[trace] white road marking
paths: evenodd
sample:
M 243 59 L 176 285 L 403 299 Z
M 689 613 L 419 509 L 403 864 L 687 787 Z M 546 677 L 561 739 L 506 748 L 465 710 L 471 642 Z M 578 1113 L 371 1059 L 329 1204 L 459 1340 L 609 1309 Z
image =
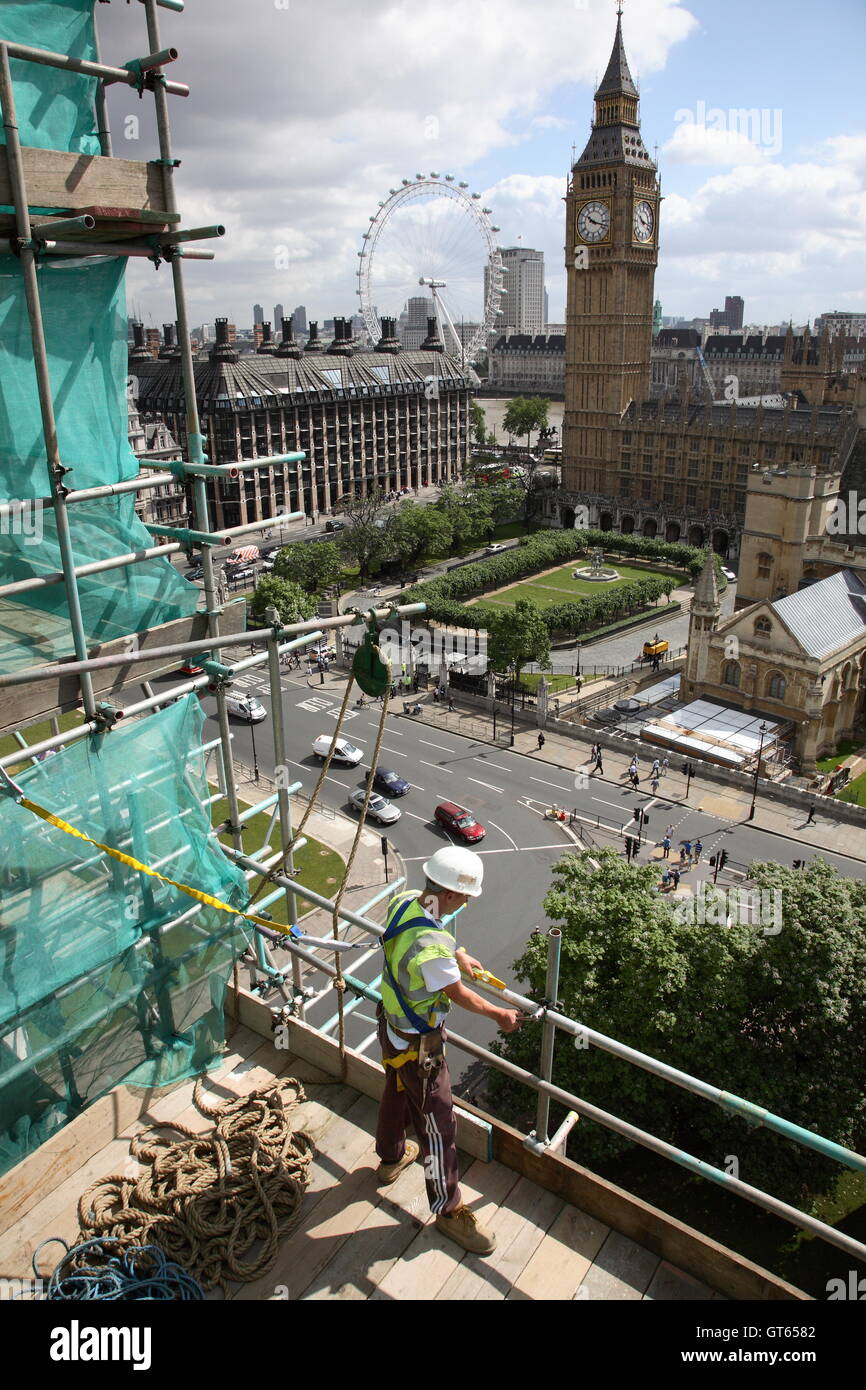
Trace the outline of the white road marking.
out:
M 472 852 L 483 855 L 510 853 L 519 853 L 537 851 L 554 851 L 563 852 L 568 846 L 564 841 L 554 844 L 518 847 L 512 848 L 508 847 L 496 849 L 476 849 Z M 429 853 L 413 856 L 402 856 L 405 862 L 415 862 L 429 858 Z
M 453 775 L 452 770 L 445 769 L 421 759 L 418 761 L 423 765 L 433 768 L 438 772 L 444 772 L 448 775 Z
M 410 783 L 410 787 L 417 790 L 424 791 L 425 789 L 417 784 Z
M 389 726 L 388 731 L 389 736 L 398 736 L 403 737 L 405 734 Z M 369 727 L 378 729 L 378 725 L 368 721 L 368 727 Z
M 553 786 L 560 790 L 567 791 L 572 790 L 569 788 L 561 787 L 560 784 L 551 784 L 549 781 L 530 777 L 531 780 L 547 787 Z
M 380 749 L 380 750 L 391 754 L 397 756 L 401 756 L 408 757 L 409 755 L 402 753 L 398 750 L 394 750 L 386 747 L 383 744 Z
M 466 780 L 483 786 L 500 794 L 503 794 L 503 789 L 474 778 L 468 777 Z
M 508 839 L 510 844 L 516 849 L 518 849 L 516 842 L 504 829 L 490 820 L 489 824 L 498 830 Z
M 502 765 L 496 764 L 484 758 L 478 758 L 475 760 L 481 761 L 486 765 L 484 766 L 492 767 L 498 770 L 513 772 L 514 769 Z
M 422 738 L 419 742 L 439 749 L 451 753 L 455 752 L 455 750 L 443 745 L 438 744 Z
M 402 813 L 424 823 L 428 823 L 431 818 L 418 815 L 407 810 Z M 427 858 L 426 854 L 421 856 L 416 856 L 419 858 Z

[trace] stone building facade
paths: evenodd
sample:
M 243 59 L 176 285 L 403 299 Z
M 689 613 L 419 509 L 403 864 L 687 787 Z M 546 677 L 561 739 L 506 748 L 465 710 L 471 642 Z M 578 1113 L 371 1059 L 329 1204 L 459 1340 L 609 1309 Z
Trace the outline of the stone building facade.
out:
M 848 388 L 824 389 L 832 375 L 829 358 L 819 360 L 813 342 L 773 344 L 762 349 L 762 360 L 779 357 L 779 386 L 793 397 L 782 409 L 738 404 L 736 398 L 750 395 L 752 383 L 744 362 L 720 358 L 717 366 L 730 376 L 740 364 L 744 378 L 734 399 L 710 401 L 706 380 L 696 392 L 689 381 L 677 386 L 673 400 L 662 385 L 661 399 L 651 399 L 654 275 L 658 257 L 659 192 L 654 166 L 642 144 L 638 116 L 638 94 L 628 69 L 619 18 L 612 57 L 595 97 L 595 117 L 589 142 L 571 172 L 566 203 L 567 310 L 562 485 L 559 496 L 547 504 L 550 525 L 573 526 L 576 516 L 587 517 L 591 526 L 706 544 L 732 559 L 737 556 L 744 527 L 748 479 L 751 472 L 795 462 L 843 475 L 857 434 Z M 822 390 L 803 387 L 813 374 L 822 374 Z M 728 335 L 716 335 L 727 347 L 736 340 Z
M 712 555 L 697 582 L 691 611 L 688 651 L 679 694 L 685 702 L 703 697 L 734 708 L 760 714 L 789 727 L 791 755 L 802 772 L 810 775 L 816 771 L 816 760 L 835 750 L 840 740 L 854 736 L 863 718 L 866 689 L 866 583 L 860 575 L 846 568 L 805 588 L 772 601 L 760 600 L 723 621 Z
M 311 515 L 333 511 L 343 494 L 419 487 L 457 480 L 468 461 L 471 383 L 460 363 L 443 351 L 442 343 L 431 334 L 419 351 L 401 351 L 393 320 L 383 320 L 383 337 L 375 350 L 356 350 L 348 320 L 335 320 L 335 339 L 324 352 L 315 323 L 303 351 L 293 340 L 291 318 L 286 318 L 280 342 L 267 351 L 241 357 L 227 339 L 227 320 L 216 319 L 216 342 L 208 355 L 194 363 L 196 391 L 208 457 L 215 464 L 304 451 L 304 462 L 275 462 L 242 472 L 237 479 L 207 480 L 215 529 L 261 520 L 295 509 Z M 185 403 L 179 361 L 137 361 L 138 407 L 160 413 L 181 447 L 185 446 Z
M 562 400 L 564 389 L 565 351 L 565 335 L 531 335 L 513 333 L 499 338 L 489 353 L 488 389 L 493 392 L 538 394 Z

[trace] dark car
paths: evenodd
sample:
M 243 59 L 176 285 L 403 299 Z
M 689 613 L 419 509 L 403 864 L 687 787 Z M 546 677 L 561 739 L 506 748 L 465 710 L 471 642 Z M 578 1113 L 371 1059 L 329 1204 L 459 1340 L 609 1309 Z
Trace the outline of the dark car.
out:
M 410 783 L 397 775 L 394 771 L 378 766 L 374 780 L 374 788 L 382 792 L 391 797 L 406 795 L 410 790 Z M 367 771 L 365 775 L 365 781 L 369 781 L 371 773 Z
M 334 533 L 346 529 L 346 523 L 339 520 L 328 520 L 325 524 L 325 531 Z
M 467 809 L 450 802 L 444 802 L 436 807 L 435 814 L 436 821 L 469 843 L 474 843 L 485 837 L 486 831 L 475 819 L 472 813 Z

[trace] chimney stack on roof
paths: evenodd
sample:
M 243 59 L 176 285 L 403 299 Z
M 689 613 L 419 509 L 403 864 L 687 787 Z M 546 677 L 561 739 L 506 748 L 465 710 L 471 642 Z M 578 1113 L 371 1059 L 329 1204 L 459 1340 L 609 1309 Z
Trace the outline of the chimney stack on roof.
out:
M 146 344 L 145 337 L 144 326 L 140 321 L 132 320 L 131 324 L 133 335 L 133 346 L 130 352 L 130 360 L 142 360 L 152 358 L 152 353 Z
M 401 352 L 401 345 L 396 336 L 396 319 L 392 317 L 381 317 L 381 336 L 375 351 L 395 354 Z
M 295 342 L 293 335 L 293 316 L 284 316 L 282 320 L 281 333 L 281 340 L 274 355 L 280 358 L 288 358 L 299 359 L 301 355 L 301 350 Z
M 262 322 L 262 337 L 261 342 L 256 350 L 258 354 L 274 355 L 276 348 L 272 338 L 272 327 L 269 321 Z
M 421 344 L 421 351 L 435 351 L 440 353 L 444 353 L 444 344 L 439 335 L 437 322 L 435 317 L 427 317 L 427 336 Z
M 319 339 L 318 330 L 318 322 L 311 321 L 309 324 L 309 334 L 307 342 L 304 347 L 304 352 L 308 353 L 312 352 L 319 353 L 323 351 L 323 345 Z
M 158 354 L 161 360 L 178 358 L 181 355 L 175 339 L 175 324 L 163 324 L 163 337 L 164 345 Z
M 238 354 L 234 347 L 230 344 L 228 334 L 228 318 L 219 318 L 215 318 L 215 343 L 209 354 L 210 361 L 237 362 Z

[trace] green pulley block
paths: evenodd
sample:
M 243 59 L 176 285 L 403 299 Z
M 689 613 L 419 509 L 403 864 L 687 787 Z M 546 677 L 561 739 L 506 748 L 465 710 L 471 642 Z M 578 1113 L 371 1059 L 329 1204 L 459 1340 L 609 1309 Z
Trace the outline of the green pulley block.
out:
M 352 666 L 352 674 L 354 679 L 365 694 L 373 698 L 383 695 L 392 683 L 391 665 L 382 659 L 378 645 L 378 635 L 374 620 L 368 620 L 368 628 L 363 641 L 354 655 Z

